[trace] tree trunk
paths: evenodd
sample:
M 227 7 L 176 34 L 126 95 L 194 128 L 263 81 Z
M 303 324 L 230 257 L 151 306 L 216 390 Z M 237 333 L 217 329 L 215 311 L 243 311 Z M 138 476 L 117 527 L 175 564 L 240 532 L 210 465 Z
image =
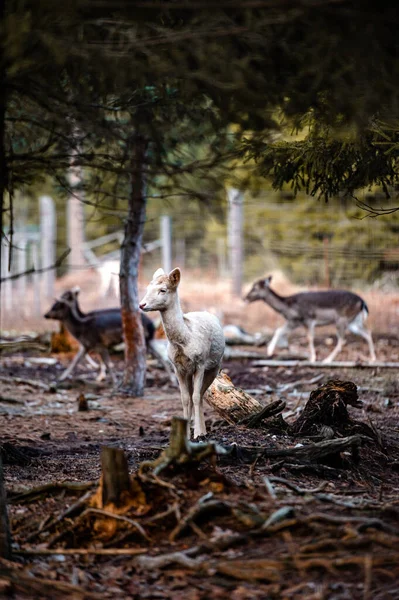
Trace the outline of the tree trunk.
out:
M 3 237 L 4 229 L 4 198 L 7 187 L 7 161 L 5 145 L 5 124 L 6 102 L 6 83 L 4 59 L 0 55 L 0 290 L 1 288 L 1 279 L 5 274 L 1 272 L 2 264 L 2 246 L 1 242 Z M 5 8 L 5 3 L 0 3 L 0 24 L 4 22 Z
M 0 557 L 8 559 L 10 558 L 11 550 L 11 541 L 8 517 L 6 501 L 6 493 L 4 485 L 3 476 L 3 470 L 1 452 L 0 453 Z
M 121 249 L 120 284 L 121 308 L 125 345 L 125 366 L 123 379 L 121 387 L 123 391 L 135 396 L 143 396 L 144 390 L 146 370 L 146 347 L 144 333 L 139 309 L 138 286 L 138 275 L 143 232 L 146 215 L 146 160 L 148 141 L 137 134 L 133 140 L 131 150 L 131 184 L 128 202 L 128 214 L 124 229 L 124 238 Z

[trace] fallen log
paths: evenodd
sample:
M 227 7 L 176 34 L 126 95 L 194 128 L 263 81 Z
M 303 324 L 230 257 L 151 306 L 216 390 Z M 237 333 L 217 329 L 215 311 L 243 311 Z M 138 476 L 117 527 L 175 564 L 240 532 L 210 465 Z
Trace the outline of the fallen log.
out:
M 347 361 L 326 363 L 320 362 L 311 362 L 307 360 L 271 360 L 265 359 L 263 360 L 257 360 L 251 363 L 251 367 L 295 367 L 320 368 L 328 369 L 329 368 L 386 368 L 399 368 L 399 362 L 376 362 L 372 363 L 353 361 Z
M 208 404 L 225 420 L 232 425 L 236 425 L 246 419 L 259 414 L 265 407 L 257 400 L 241 389 L 234 386 L 227 374 L 221 372 L 209 388 L 204 397 Z

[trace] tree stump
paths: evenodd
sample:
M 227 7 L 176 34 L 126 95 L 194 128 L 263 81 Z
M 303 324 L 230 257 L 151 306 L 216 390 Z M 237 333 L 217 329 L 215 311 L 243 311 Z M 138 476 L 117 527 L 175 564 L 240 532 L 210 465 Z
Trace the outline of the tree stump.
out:
M 71 335 L 65 327 L 63 323 L 61 323 L 59 332 L 52 332 L 51 337 L 51 353 L 65 353 L 73 351 L 79 349 L 79 344 Z
M 3 479 L 3 469 L 1 453 L 0 454 L 0 557 L 4 558 L 9 559 L 11 555 L 11 539 L 8 516 L 7 509 L 6 496 L 6 492 Z
M 123 497 L 130 492 L 131 484 L 128 469 L 128 465 L 126 457 L 123 450 L 117 448 L 103 447 L 101 453 L 102 483 L 102 504 L 105 506 L 111 503 L 118 507 L 124 504 Z
M 327 431 L 329 436 L 333 437 L 337 432 L 341 435 L 347 435 L 362 434 L 375 439 L 375 433 L 367 424 L 351 419 L 347 409 L 347 404 L 357 408 L 362 408 L 363 405 L 357 394 L 357 387 L 353 382 L 336 380 L 331 380 L 311 392 L 309 399 L 304 408 L 303 412 L 291 426 L 291 434 L 305 436 L 314 435 L 320 435 L 327 437 L 323 434 Z
M 236 425 L 245 419 L 256 415 L 262 411 L 264 407 L 260 402 L 241 389 L 234 386 L 231 380 L 225 373 L 221 372 L 214 381 L 204 396 L 208 404 L 225 420 L 232 425 Z

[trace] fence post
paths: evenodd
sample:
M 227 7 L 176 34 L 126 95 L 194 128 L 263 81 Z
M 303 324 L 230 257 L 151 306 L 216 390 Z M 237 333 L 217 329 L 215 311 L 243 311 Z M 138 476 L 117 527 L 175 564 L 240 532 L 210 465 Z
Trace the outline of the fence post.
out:
M 17 263 L 18 273 L 24 273 L 27 269 L 27 244 L 26 240 L 22 236 L 18 240 L 17 247 L 18 245 L 17 254 Z M 20 277 L 17 281 L 17 291 L 19 310 L 20 314 L 25 314 L 26 310 L 26 275 Z
M 3 282 L 1 286 L 2 297 L 1 300 L 6 312 L 10 311 L 12 307 L 12 293 L 13 291 L 12 280 L 8 280 Z M 10 276 L 11 272 L 8 271 L 9 253 L 10 249 L 4 238 L 2 242 L 2 247 L 1 258 L 2 262 L 1 269 L 1 276 L 6 278 Z
M 230 265 L 232 276 L 232 293 L 236 296 L 241 296 L 242 286 L 243 262 L 243 207 L 244 195 L 242 191 L 234 188 L 228 188 L 227 193 L 229 209 L 228 218 L 229 250 Z
M 171 218 L 164 214 L 161 218 L 161 232 L 162 254 L 162 263 L 164 271 L 168 274 L 172 269 L 172 254 L 171 231 Z
M 41 315 L 41 274 L 34 271 L 32 274 L 33 301 L 34 316 L 38 316 Z M 40 268 L 39 254 L 38 249 L 38 242 L 33 241 L 30 248 L 30 256 L 32 267 L 36 270 Z
M 56 224 L 55 204 L 52 198 L 48 196 L 42 196 L 39 198 L 40 212 L 41 256 L 42 268 L 51 267 L 55 262 Z M 44 296 L 47 299 L 53 297 L 54 293 L 55 269 L 43 272 Z
M 227 266 L 226 253 L 226 246 L 225 239 L 221 237 L 216 239 L 217 250 L 218 272 L 219 279 L 225 278 L 228 272 Z
M 71 195 L 68 200 L 67 207 L 67 228 L 68 234 L 67 238 L 69 247 L 71 251 L 68 258 L 69 271 L 86 264 L 84 253 L 85 229 L 84 206 L 83 201 L 84 193 L 82 189 L 82 168 L 78 165 L 74 163 L 73 157 L 68 172 L 68 179 L 71 189 Z

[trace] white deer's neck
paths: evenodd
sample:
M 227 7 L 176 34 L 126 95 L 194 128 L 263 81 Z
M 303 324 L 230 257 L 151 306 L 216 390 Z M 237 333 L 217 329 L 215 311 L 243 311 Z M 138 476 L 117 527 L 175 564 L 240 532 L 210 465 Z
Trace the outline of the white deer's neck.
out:
M 170 343 L 183 344 L 188 340 L 188 331 L 183 316 L 184 316 L 180 304 L 179 298 L 177 292 L 172 303 L 166 310 L 160 312 L 165 333 Z

